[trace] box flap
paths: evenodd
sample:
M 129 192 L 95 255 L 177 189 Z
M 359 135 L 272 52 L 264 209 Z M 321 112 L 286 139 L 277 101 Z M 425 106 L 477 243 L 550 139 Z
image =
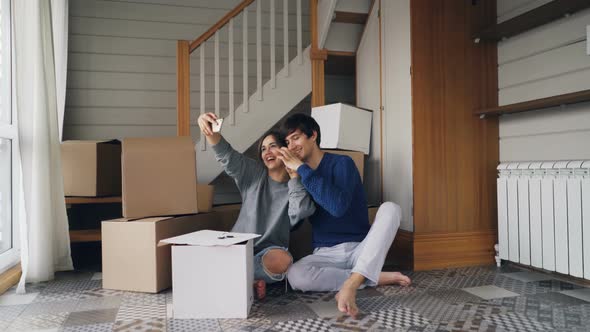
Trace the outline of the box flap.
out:
M 121 141 L 120 141 L 116 139 L 112 139 L 110 140 L 70 140 L 62 142 L 62 144 L 67 144 L 65 145 L 72 144 L 121 144 Z
M 247 233 L 224 232 L 208 230 L 199 231 L 179 236 L 161 240 L 160 242 L 171 244 L 184 245 L 216 246 L 229 246 L 252 239 L 262 236 L 257 234 Z
M 105 222 L 153 222 L 153 223 L 173 218 L 173 216 L 166 216 L 164 217 L 158 217 L 138 218 L 120 218 L 109 220 L 105 220 Z

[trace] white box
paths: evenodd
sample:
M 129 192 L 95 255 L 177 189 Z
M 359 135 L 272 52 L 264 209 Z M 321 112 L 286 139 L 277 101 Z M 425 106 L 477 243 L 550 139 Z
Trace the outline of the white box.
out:
M 253 301 L 253 239 L 260 236 L 256 234 L 237 233 L 203 230 L 163 240 L 160 242 L 172 244 L 172 278 L 173 300 L 173 317 L 182 319 L 191 318 L 247 318 L 250 309 Z
M 369 155 L 370 147 L 372 112 L 342 103 L 338 103 L 323 106 L 313 107 L 311 115 L 320 126 L 321 134 L 321 139 L 320 148 L 325 149 L 338 149 L 359 151 Z

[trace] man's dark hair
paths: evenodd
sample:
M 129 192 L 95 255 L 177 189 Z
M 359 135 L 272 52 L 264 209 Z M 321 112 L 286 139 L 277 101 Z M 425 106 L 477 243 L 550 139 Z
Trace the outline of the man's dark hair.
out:
M 262 154 L 261 155 L 262 149 L 262 145 L 265 138 L 269 136 L 273 136 L 275 138 L 276 142 L 279 147 L 283 147 L 286 146 L 284 136 L 281 131 L 275 130 L 270 130 L 261 137 L 258 143 L 258 148 L 257 152 L 258 154 L 258 158 L 262 161 L 263 161 Z
M 282 126 L 282 130 L 284 137 L 286 137 L 294 132 L 298 129 L 308 137 L 308 138 L 312 136 L 315 130 L 317 134 L 316 142 L 319 148 L 321 140 L 321 135 L 320 128 L 317 122 L 311 116 L 301 113 L 295 113 L 287 118 L 284 122 Z

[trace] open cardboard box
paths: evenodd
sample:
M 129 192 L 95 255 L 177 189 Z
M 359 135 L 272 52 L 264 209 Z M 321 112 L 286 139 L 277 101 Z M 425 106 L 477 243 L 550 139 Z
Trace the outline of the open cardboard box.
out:
M 175 237 L 161 240 L 160 244 L 172 244 L 173 314 L 174 318 L 247 318 L 253 299 L 253 239 L 261 236 L 256 234 L 222 232 L 209 230 L 203 230 Z

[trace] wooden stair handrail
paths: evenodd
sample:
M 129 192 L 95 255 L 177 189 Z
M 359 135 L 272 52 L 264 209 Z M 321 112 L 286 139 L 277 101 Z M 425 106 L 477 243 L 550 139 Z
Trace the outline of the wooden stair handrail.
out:
M 238 5 L 224 16 L 220 20 L 204 33 L 199 37 L 190 43 L 189 53 L 191 53 L 211 37 L 219 30 L 223 27 L 233 18 L 238 15 L 249 5 L 256 0 L 244 0 Z

